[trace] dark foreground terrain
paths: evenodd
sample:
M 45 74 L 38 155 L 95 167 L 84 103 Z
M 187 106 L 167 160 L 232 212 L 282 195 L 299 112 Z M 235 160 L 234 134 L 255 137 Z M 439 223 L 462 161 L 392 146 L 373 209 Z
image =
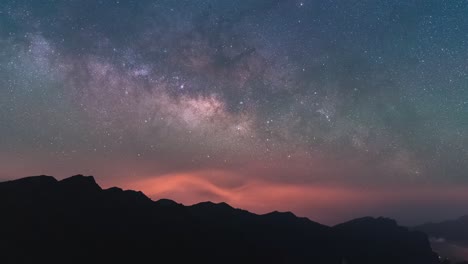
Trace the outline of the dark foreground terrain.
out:
M 332 227 L 325 226 L 290 213 L 273 212 L 265 215 L 258 215 L 232 207 L 224 203 L 217 204 L 206 202 L 186 207 L 170 200 L 152 201 L 141 192 L 127 191 L 117 188 L 101 189 L 92 177 L 78 175 L 59 181 L 49 176 L 31 177 L 0 183 L 0 239 L 1 263 L 111 263 L 115 262 L 142 263 L 281 263 L 416 264 L 426 264 L 439 263 L 437 255 L 432 251 L 427 236 L 423 233 L 398 226 L 395 221 L 384 218 L 361 218 Z

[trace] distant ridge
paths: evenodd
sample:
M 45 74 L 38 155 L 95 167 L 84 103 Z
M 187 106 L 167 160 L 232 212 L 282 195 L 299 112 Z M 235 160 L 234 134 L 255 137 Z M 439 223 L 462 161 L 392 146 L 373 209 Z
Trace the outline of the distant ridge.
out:
M 77 175 L 59 181 L 52 177 L 42 175 L 0 183 L 0 248 L 2 252 L 2 263 L 106 263 L 119 262 L 138 263 L 148 260 L 157 263 L 262 263 L 385 264 L 439 264 L 437 256 L 431 249 L 427 238 L 423 233 L 406 229 L 390 219 L 366 217 L 330 227 L 296 216 L 290 212 L 273 212 L 261 215 L 234 208 L 225 203 L 204 202 L 187 207 L 167 199 L 153 201 L 140 192 L 116 188 L 102 189 L 92 176 Z
M 452 220 L 448 220 L 436 223 L 428 223 L 417 226 L 412 229 L 422 231 L 433 237 L 438 238 L 442 238 L 452 242 L 458 243 L 468 247 L 468 214 Z

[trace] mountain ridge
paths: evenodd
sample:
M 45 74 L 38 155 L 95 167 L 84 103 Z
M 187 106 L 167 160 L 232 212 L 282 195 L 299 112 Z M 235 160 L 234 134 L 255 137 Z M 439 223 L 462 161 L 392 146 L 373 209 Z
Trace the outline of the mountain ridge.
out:
M 418 230 L 426 233 L 435 238 L 442 238 L 452 242 L 468 246 L 468 215 L 464 215 L 455 219 L 438 222 L 435 223 L 431 222 L 420 225 L 413 227 L 414 230 Z
M 0 209 L 4 217 L 0 218 L 0 226 L 7 227 L 0 230 L 0 247 L 5 249 L 8 263 L 31 263 L 29 256 L 48 262 L 59 262 L 66 258 L 72 263 L 95 261 L 138 261 L 156 255 L 160 259 L 172 258 L 172 263 L 180 263 L 194 260 L 209 263 L 328 263 L 333 264 L 374 263 L 425 264 L 438 263 L 436 254 L 432 251 L 424 234 L 399 227 L 395 221 L 368 217 L 331 227 L 313 221 L 304 217 L 298 217 L 290 212 L 272 212 L 260 215 L 222 203 L 204 202 L 188 206 L 166 199 L 153 201 L 141 192 L 121 189 L 117 187 L 102 189 L 92 176 L 76 175 L 59 181 L 53 177 L 41 175 L 0 183 Z M 384 229 L 376 233 L 373 227 Z M 37 254 L 25 254 L 24 250 Z M 174 255 L 169 252 L 180 252 Z

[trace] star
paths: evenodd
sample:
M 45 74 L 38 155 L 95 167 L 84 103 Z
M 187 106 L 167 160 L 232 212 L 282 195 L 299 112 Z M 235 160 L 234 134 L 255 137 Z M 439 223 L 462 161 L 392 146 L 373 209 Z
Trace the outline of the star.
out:
M 316 212 L 310 190 L 316 190 L 318 182 L 326 191 L 329 186 L 340 186 L 345 194 L 364 189 L 360 195 L 370 213 L 393 213 L 402 219 L 417 219 L 416 211 L 429 207 L 423 200 L 441 186 L 468 192 L 466 145 L 466 115 L 468 111 L 466 33 L 468 4 L 463 1 L 425 1 L 419 6 L 402 1 L 364 1 L 354 8 L 345 1 L 238 1 L 234 4 L 224 1 L 208 0 L 203 1 L 89 1 L 84 8 L 77 8 L 73 1 L 57 1 L 55 5 L 16 4 L 11 0 L 0 6 L 3 27 L 0 31 L 0 164 L 7 178 L 20 177 L 22 172 L 46 171 L 60 175 L 71 174 L 84 167 L 110 184 L 118 179 L 132 184 L 136 179 L 156 177 L 169 178 L 182 174 L 194 182 L 204 182 L 217 187 L 202 191 L 221 193 L 223 198 L 239 201 L 245 186 L 274 185 L 285 189 L 285 201 L 304 215 Z M 449 198 L 450 204 L 438 201 L 428 211 L 435 212 L 440 209 L 455 215 L 455 199 Z M 359 199 L 344 202 L 344 210 L 323 204 L 338 216 L 349 207 L 360 208 Z M 423 198 L 411 205 L 403 204 L 401 200 L 408 192 Z M 201 192 L 181 192 L 178 185 L 172 187 L 177 195 L 185 193 L 197 203 Z M 404 206 L 384 209 L 375 193 L 384 195 L 392 206 Z M 273 203 L 269 198 L 253 199 L 248 205 Z M 223 180 L 240 184 L 236 196 Z M 390 184 L 395 193 L 385 194 Z M 56 158 L 70 160 L 60 165 Z M 124 176 L 129 171 L 139 177 Z

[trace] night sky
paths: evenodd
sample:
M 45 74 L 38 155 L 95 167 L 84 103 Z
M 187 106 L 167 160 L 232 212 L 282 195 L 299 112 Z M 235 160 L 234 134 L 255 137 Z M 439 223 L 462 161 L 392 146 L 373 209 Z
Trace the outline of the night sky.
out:
M 1 0 L 0 5 L 0 181 L 32 175 L 47 174 L 62 178 L 76 174 L 93 175 L 103 187 L 117 186 L 141 190 L 153 199 L 168 198 L 187 204 L 210 200 L 229 204 L 259 213 L 275 210 L 290 211 L 328 225 L 365 215 L 393 217 L 405 225 L 454 217 L 468 213 L 468 36 L 468 0 L 341 0 L 267 0 L 133 1 L 115 0 L 21 1 Z

